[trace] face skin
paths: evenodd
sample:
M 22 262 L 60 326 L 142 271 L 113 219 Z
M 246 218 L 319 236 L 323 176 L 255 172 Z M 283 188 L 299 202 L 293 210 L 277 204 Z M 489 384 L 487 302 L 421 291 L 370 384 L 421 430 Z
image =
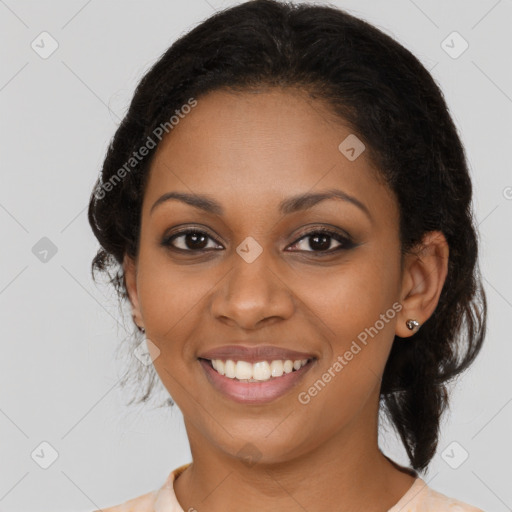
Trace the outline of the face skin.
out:
M 161 350 L 153 365 L 183 414 L 194 462 L 175 483 L 176 495 L 184 510 L 194 507 L 197 511 L 244 510 L 286 511 L 347 510 L 381 511 L 393 507 L 415 479 L 389 462 L 377 448 L 378 399 L 382 375 L 395 335 L 406 338 L 413 334 L 404 323 L 411 317 L 423 324 L 435 309 L 446 276 L 448 248 L 442 233 L 428 234 L 422 253 L 406 255 L 401 272 L 398 205 L 392 192 L 376 178 L 366 151 L 351 162 L 337 147 L 353 131 L 329 115 L 327 106 L 292 89 L 272 89 L 261 92 L 230 93 L 218 90 L 198 99 L 198 104 L 161 143 L 152 164 L 143 203 L 140 247 L 137 262 L 125 257 L 124 272 L 136 323 L 146 329 L 146 337 Z M 263 404 L 242 404 L 225 397 L 210 384 L 197 357 L 207 350 L 236 342 L 246 346 L 271 345 L 311 353 L 316 359 L 297 386 L 276 400 Z M 284 215 L 277 210 L 280 202 L 292 196 L 326 191 L 335 188 L 356 198 L 368 210 L 368 214 L 348 200 L 326 199 L 307 209 Z M 368 327 L 384 324 L 353 357 L 307 404 L 298 400 L 342 356 Z M 204 194 L 222 205 L 223 214 L 208 213 L 178 200 L 164 201 L 151 212 L 154 202 L 167 192 Z M 197 229 L 208 235 L 203 245 L 181 236 L 173 241 L 184 253 L 162 245 L 162 239 L 182 228 Z M 263 252 L 250 264 L 235 251 L 247 237 L 253 237 Z M 323 227 L 349 237 L 355 242 L 352 248 L 329 236 L 323 245 L 310 236 Z M 253 465 L 243 461 L 249 449 L 257 454 Z M 414 343 L 414 337 L 396 343 Z

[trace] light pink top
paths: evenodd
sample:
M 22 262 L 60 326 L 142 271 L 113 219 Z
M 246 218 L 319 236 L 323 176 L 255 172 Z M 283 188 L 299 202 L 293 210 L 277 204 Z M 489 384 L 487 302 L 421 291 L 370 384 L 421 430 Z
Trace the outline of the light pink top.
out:
M 410 488 L 402 497 L 388 512 L 484 512 L 480 509 L 449 497 L 434 490 L 428 486 L 422 478 L 417 477 Z M 167 478 L 164 484 L 158 489 L 127 501 L 117 506 L 102 509 L 103 512 L 184 512 L 176 497 L 173 484 L 176 479 L 190 464 L 185 464 L 172 471 Z

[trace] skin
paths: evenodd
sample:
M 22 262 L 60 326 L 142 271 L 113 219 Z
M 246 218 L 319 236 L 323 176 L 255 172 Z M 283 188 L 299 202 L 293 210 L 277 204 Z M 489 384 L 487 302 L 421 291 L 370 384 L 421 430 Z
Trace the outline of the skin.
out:
M 183 414 L 194 463 L 175 481 L 176 496 L 184 510 L 289 511 L 384 511 L 396 504 L 414 482 L 414 476 L 385 458 L 377 443 L 380 380 L 395 336 L 407 338 L 413 334 L 404 324 L 410 317 L 423 324 L 435 310 L 447 272 L 448 246 L 441 232 L 428 233 L 418 250 L 404 256 L 401 270 L 398 205 L 393 192 L 377 179 L 367 151 L 351 162 L 337 148 L 352 130 L 340 120 L 335 121 L 328 106 L 293 89 L 269 89 L 257 93 L 216 91 L 199 98 L 198 104 L 161 143 L 153 160 L 143 202 L 140 247 L 136 262 L 126 256 L 124 270 L 135 322 L 146 329 L 146 337 L 161 350 L 153 365 Z M 242 339 L 245 345 L 271 344 L 314 354 L 317 359 L 299 386 L 273 402 L 260 405 L 239 404 L 221 395 L 210 385 L 197 358 L 201 352 Z M 313 385 L 364 330 L 376 322 L 396 302 L 403 307 L 306 406 L 298 401 L 298 394 Z M 365 204 L 372 219 L 349 201 L 327 199 L 308 209 L 283 216 L 276 206 L 289 196 L 334 188 L 343 190 Z M 209 214 L 179 201 L 165 201 L 150 214 L 151 205 L 164 193 L 174 191 L 205 194 L 222 204 L 224 215 Z M 178 253 L 160 244 L 165 234 L 174 234 L 178 225 L 206 231 L 208 247 L 222 250 L 201 253 L 181 237 L 173 242 L 189 253 Z M 322 251 L 305 232 L 314 233 L 323 227 L 350 234 L 357 246 L 320 256 L 341 246 L 333 237 Z M 235 250 L 250 235 L 262 247 L 262 254 L 249 264 Z M 249 443 L 260 455 L 255 464 L 246 464 L 238 451 Z M 396 343 L 414 343 L 414 339 L 401 339 Z

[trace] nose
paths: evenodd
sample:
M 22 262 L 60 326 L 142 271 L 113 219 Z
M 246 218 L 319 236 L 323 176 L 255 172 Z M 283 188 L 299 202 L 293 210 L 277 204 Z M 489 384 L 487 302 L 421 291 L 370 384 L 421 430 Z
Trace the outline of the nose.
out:
M 272 265 L 270 259 L 264 251 L 257 259 L 249 263 L 235 253 L 233 267 L 223 279 L 212 300 L 211 311 L 215 318 L 247 330 L 253 330 L 270 323 L 282 321 L 291 317 L 295 309 L 295 301 L 290 287 L 279 274 L 278 265 Z

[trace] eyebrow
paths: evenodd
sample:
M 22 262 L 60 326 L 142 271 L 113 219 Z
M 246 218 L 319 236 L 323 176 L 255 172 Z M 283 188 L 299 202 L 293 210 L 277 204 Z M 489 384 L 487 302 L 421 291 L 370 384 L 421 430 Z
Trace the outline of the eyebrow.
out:
M 322 201 L 333 199 L 342 200 L 350 203 L 354 205 L 364 212 L 368 218 L 372 221 L 372 217 L 367 207 L 357 198 L 339 189 L 331 189 L 317 193 L 305 193 L 290 197 L 282 201 L 278 207 L 279 212 L 285 215 L 300 211 L 309 209 Z M 157 199 L 150 209 L 150 216 L 157 206 L 167 201 L 176 200 L 180 201 L 209 213 L 221 216 L 224 214 L 224 210 L 220 203 L 205 195 L 179 192 L 168 192 Z

